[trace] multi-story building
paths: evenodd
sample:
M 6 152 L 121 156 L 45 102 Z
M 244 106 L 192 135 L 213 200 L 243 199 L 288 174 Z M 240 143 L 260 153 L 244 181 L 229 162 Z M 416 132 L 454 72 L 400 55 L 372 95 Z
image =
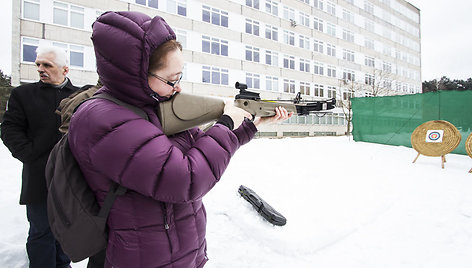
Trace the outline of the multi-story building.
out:
M 176 32 L 178 40 L 183 44 L 186 63 L 182 85 L 185 91 L 198 94 L 232 97 L 239 92 L 233 86 L 236 81 L 245 82 L 251 90 L 258 91 L 264 99 L 291 99 L 300 91 L 305 100 L 335 97 L 340 100 L 353 96 L 367 96 L 387 94 L 408 94 L 421 92 L 420 10 L 403 0 L 210 0 L 206 1 L 184 0 L 23 0 L 13 1 L 12 46 L 12 83 L 16 85 L 38 80 L 34 63 L 36 46 L 45 43 L 63 47 L 69 52 L 71 69 L 69 77 L 76 85 L 93 84 L 97 81 L 94 52 L 91 40 L 91 26 L 97 16 L 108 10 L 131 10 L 164 17 Z M 266 135 L 290 136 L 334 134 L 343 134 L 346 130 L 346 121 L 340 108 L 323 116 L 315 115 L 293 118 L 285 124 L 265 127 L 261 132 Z

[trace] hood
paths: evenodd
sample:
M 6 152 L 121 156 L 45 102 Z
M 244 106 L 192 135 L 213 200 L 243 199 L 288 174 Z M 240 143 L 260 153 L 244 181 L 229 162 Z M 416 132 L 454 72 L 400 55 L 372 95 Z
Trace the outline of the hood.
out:
M 154 49 L 163 43 L 172 39 L 176 39 L 176 35 L 162 17 L 156 16 L 152 18 L 142 13 L 129 11 L 122 12 L 107 12 L 101 15 L 93 24 L 93 31 L 91 39 L 94 45 L 98 75 L 104 86 L 103 90 L 123 101 L 124 101 L 136 106 L 142 106 L 157 102 L 150 96 L 155 94 L 150 88 L 148 84 L 148 68 L 150 55 Z

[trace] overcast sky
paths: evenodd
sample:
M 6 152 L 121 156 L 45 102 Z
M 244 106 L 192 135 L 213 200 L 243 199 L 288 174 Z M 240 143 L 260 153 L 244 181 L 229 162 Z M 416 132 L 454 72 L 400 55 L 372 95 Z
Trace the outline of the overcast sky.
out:
M 466 79 L 472 77 L 472 38 L 471 34 L 472 22 L 471 18 L 472 1 L 458 0 L 410 0 L 410 2 L 421 10 L 421 33 L 422 39 L 421 43 L 422 53 L 422 81 L 435 79 L 445 75 L 452 79 Z M 11 1 L 21 1 L 19 0 L 4 0 L 0 12 L 0 35 L 3 41 L 0 42 L 0 69 L 7 74 L 11 74 Z

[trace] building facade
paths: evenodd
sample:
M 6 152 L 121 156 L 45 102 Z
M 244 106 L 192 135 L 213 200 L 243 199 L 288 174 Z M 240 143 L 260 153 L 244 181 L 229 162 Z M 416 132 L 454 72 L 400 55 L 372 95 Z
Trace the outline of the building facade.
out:
M 246 83 L 250 90 L 260 92 L 263 99 L 291 99 L 300 91 L 304 100 L 310 100 L 336 97 L 340 102 L 352 96 L 370 96 L 421 93 L 421 83 L 420 10 L 403 0 L 161 0 L 23 0 L 13 1 L 12 24 L 12 85 L 38 80 L 34 63 L 36 46 L 45 43 L 65 48 L 69 56 L 71 69 L 69 77 L 76 85 L 93 84 L 97 81 L 94 52 L 91 40 L 91 25 L 99 15 L 108 10 L 118 11 L 123 10 L 140 11 L 151 16 L 160 15 L 172 26 L 184 48 L 185 65 L 182 86 L 186 92 L 232 98 L 239 92 L 233 87 L 236 81 Z M 262 129 L 262 135 L 276 136 L 341 135 L 346 131 L 346 121 L 341 106 L 328 113 L 293 118 L 287 123 Z

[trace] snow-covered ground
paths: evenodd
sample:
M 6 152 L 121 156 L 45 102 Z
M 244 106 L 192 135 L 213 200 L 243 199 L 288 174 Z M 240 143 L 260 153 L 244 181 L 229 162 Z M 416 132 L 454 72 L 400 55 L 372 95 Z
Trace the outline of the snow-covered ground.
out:
M 204 199 L 208 215 L 207 233 L 209 262 L 206 267 L 220 268 L 329 267 L 336 268 L 439 267 L 472 268 L 472 174 L 467 173 L 472 166 L 472 159 L 463 155 L 448 155 L 445 169 L 441 169 L 440 158 L 420 156 L 416 163 L 411 163 L 417 153 L 411 148 L 356 142 L 344 137 L 315 137 L 309 138 L 258 139 L 241 148 L 236 154 L 221 181 Z M 27 267 L 27 259 L 24 247 L 28 228 L 24 206 L 18 205 L 20 185 L 21 164 L 12 158 L 4 146 L 0 144 L 0 231 L 0 267 Z M 250 187 L 288 219 L 284 227 L 274 226 L 263 220 L 237 192 L 241 184 Z M 86 262 L 80 262 L 72 267 L 86 267 Z

